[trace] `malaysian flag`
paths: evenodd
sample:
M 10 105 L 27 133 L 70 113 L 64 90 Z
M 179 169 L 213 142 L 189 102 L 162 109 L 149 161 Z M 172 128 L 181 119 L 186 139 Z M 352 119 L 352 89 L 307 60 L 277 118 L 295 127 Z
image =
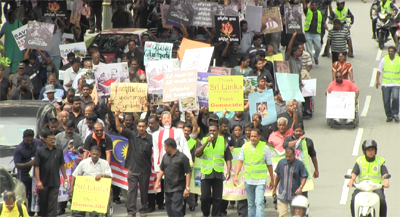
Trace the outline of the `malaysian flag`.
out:
M 127 158 L 129 143 L 128 138 L 113 135 L 109 135 L 113 142 L 113 151 L 111 157 L 111 168 L 113 176 L 112 184 L 128 191 L 128 182 L 127 178 L 129 170 L 125 168 L 125 161 Z M 148 193 L 154 193 L 154 186 L 157 175 L 152 166 L 152 172 L 150 178 L 149 184 Z M 151 160 L 153 163 L 153 156 Z M 133 157 L 132 155 L 128 157 Z

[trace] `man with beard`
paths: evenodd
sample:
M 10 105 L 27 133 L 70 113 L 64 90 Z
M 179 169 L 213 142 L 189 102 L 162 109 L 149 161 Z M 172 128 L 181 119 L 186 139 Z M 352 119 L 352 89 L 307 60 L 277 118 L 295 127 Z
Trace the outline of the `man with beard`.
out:
M 117 62 L 121 62 L 122 55 L 127 52 L 129 51 L 127 46 L 125 45 L 127 45 L 126 41 L 123 37 L 119 37 L 116 41 L 116 45 L 117 45 L 115 53 L 115 57 L 117 60 Z
M 74 95 L 75 97 L 75 90 L 73 89 L 69 89 L 66 93 L 66 97 L 63 101 L 64 105 L 63 110 L 68 112 L 69 113 L 70 113 L 72 109 L 73 99 Z
M 28 80 L 24 77 L 18 77 L 17 82 L 17 88 L 13 88 L 11 91 L 9 98 L 11 100 L 30 100 L 34 99 L 33 97 L 33 93 L 28 89 L 29 87 Z
M 85 118 L 85 116 L 82 109 L 81 108 L 81 101 L 80 97 L 76 96 L 75 95 L 72 99 L 72 105 L 71 110 L 69 114 L 69 119 L 74 121 L 74 125 L 77 126 L 80 121 Z
M 123 123 L 126 129 L 128 129 L 128 130 L 137 132 L 137 126 L 135 124 L 135 119 L 132 113 L 124 113 L 124 121 Z
M 32 91 L 34 88 L 34 87 L 31 80 L 28 75 L 25 74 L 25 69 L 26 67 L 24 63 L 22 62 L 21 61 L 18 65 L 17 73 L 13 74 L 11 74 L 9 78 L 11 85 L 12 90 L 17 88 L 18 86 L 18 78 L 20 77 L 24 77 L 26 80 L 28 84 L 27 89 L 32 92 Z

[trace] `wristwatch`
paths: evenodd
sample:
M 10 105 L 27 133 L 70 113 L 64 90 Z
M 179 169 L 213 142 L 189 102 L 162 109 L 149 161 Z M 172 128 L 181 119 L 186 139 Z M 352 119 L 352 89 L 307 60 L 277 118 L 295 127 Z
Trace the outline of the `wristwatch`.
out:
M 186 187 L 186 190 L 190 191 L 190 188 L 188 187 Z

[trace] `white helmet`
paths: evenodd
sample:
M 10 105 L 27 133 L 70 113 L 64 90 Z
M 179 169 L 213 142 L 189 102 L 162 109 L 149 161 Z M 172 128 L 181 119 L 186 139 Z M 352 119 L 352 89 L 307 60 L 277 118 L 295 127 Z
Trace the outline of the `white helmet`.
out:
M 308 200 L 305 196 L 301 195 L 297 195 L 292 201 L 291 204 L 291 212 L 292 216 L 297 217 L 302 217 L 307 216 L 308 212 L 309 205 Z M 296 208 L 298 208 L 303 209 L 303 213 L 296 213 Z
M 343 3 L 345 3 L 345 0 L 336 0 L 337 5 L 338 4 Z

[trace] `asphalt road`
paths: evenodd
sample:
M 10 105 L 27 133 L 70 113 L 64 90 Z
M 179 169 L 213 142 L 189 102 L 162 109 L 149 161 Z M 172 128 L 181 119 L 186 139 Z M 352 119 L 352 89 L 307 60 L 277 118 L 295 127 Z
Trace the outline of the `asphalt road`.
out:
M 315 190 L 309 192 L 310 212 L 310 217 L 350 216 L 349 206 L 353 189 L 344 188 L 345 182 L 344 175 L 354 166 L 356 157 L 362 154 L 360 147 L 362 142 L 366 139 L 375 139 L 378 143 L 378 155 L 386 158 L 386 165 L 392 176 L 390 181 L 391 187 L 385 191 L 388 205 L 388 216 L 399 216 L 400 210 L 398 203 L 400 199 L 399 178 L 398 174 L 400 169 L 399 158 L 400 124 L 393 122 L 387 124 L 383 106 L 381 90 L 374 87 L 375 78 L 374 69 L 376 70 L 380 58 L 387 54 L 387 46 L 394 45 L 392 41 L 388 42 L 383 51 L 379 51 L 377 43 L 371 39 L 371 22 L 369 16 L 370 1 L 366 4 L 359 1 L 347 1 L 346 4 L 355 16 L 355 24 L 351 30 L 355 58 L 348 60 L 352 63 L 354 70 L 354 80 L 360 91 L 359 101 L 360 123 L 356 129 L 332 129 L 327 125 L 325 116 L 326 106 L 326 98 L 324 93 L 331 79 L 331 59 L 321 57 L 319 65 L 313 67 L 310 73 L 312 78 L 317 78 L 317 95 L 315 99 L 315 113 L 311 120 L 305 120 L 306 136 L 314 140 L 319 166 L 320 177 L 314 180 Z M 279 216 L 273 207 L 272 198 L 267 198 L 268 203 L 265 212 L 265 216 Z M 123 203 L 115 206 L 114 216 L 127 216 L 124 205 L 125 199 L 122 199 Z M 202 216 L 199 205 L 194 212 L 187 210 L 187 216 Z M 147 215 L 150 216 L 167 216 L 165 211 L 157 211 Z M 236 209 L 228 210 L 228 216 L 237 216 Z

